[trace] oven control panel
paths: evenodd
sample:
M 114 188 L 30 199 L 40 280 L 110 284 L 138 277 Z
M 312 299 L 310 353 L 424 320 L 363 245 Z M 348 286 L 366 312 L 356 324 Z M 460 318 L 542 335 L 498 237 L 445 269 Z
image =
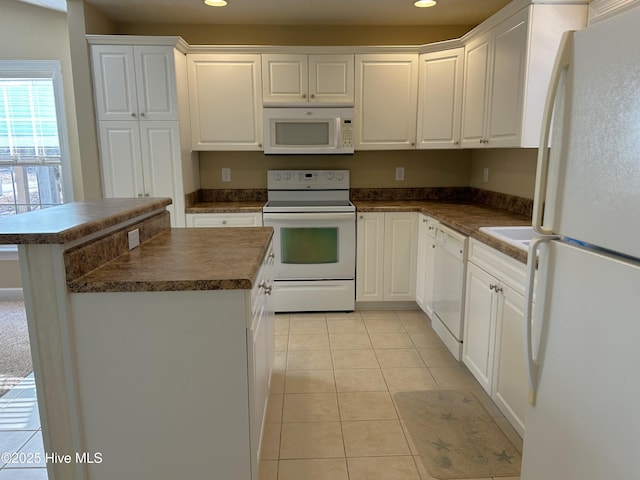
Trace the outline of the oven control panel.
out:
M 298 190 L 302 189 L 323 190 L 336 190 L 349 189 L 349 170 L 268 170 L 268 180 L 267 182 L 268 190 Z

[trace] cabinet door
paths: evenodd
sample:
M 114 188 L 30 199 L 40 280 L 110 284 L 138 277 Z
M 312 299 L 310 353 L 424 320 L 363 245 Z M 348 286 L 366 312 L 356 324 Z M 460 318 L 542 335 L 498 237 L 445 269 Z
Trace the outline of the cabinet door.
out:
M 176 77 L 174 59 L 174 51 L 173 47 L 157 46 L 133 46 L 135 61 L 136 83 L 138 114 L 141 120 L 178 120 Z
M 180 159 L 180 140 L 178 122 L 145 121 L 140 123 L 140 131 L 143 173 L 145 189 L 144 196 L 165 197 L 172 198 L 173 203 L 167 207 L 171 214 L 173 226 L 184 226 L 184 204 L 182 198 L 182 171 Z M 180 218 L 180 224 L 174 223 Z
M 109 45 L 95 45 L 91 47 L 92 57 L 92 70 L 95 90 L 94 95 L 98 120 L 131 120 L 137 118 L 138 114 L 133 46 Z
M 418 56 L 413 54 L 364 54 L 356 56 L 355 148 L 361 150 L 372 149 L 415 149 L 417 111 Z
M 458 148 L 460 141 L 460 131 L 462 92 L 464 48 L 443 51 L 420 55 L 419 91 L 418 96 L 418 129 L 417 148 Z
M 502 25 L 496 30 L 494 39 L 493 70 L 490 98 L 489 116 L 486 137 L 488 147 L 518 147 L 520 143 L 520 136 L 522 121 L 522 115 L 527 47 L 527 15 L 525 10 L 515 18 Z
M 384 221 L 385 230 L 384 243 L 384 301 L 415 301 L 416 264 L 418 215 L 414 213 L 386 213 Z
M 262 54 L 262 60 L 263 64 L 262 73 L 263 103 L 270 103 L 305 102 L 309 100 L 308 95 L 308 58 L 306 54 L 297 55 L 289 54 Z
M 490 79 L 491 50 L 492 46 L 491 39 L 488 35 L 465 46 L 465 65 L 462 116 L 462 146 L 477 148 L 484 145 L 488 90 Z
M 430 237 L 428 236 L 427 229 L 428 217 L 420 213 L 418 223 L 418 238 L 416 263 L 417 267 L 416 276 L 416 302 L 425 313 L 426 311 L 425 291 L 426 285 L 426 257 L 428 248 L 430 247 L 429 242 Z
M 354 55 L 309 55 L 309 89 L 310 101 L 315 102 L 354 104 Z
M 99 122 L 100 153 L 104 196 L 108 198 L 121 197 L 141 197 L 145 195 L 145 189 L 142 165 L 139 121 L 119 122 Z
M 493 398 L 496 404 L 522 437 L 524 433 L 525 418 L 528 404 L 527 396 L 529 391 L 525 361 L 523 330 L 523 324 L 524 314 L 523 309 L 524 297 L 508 286 L 503 286 L 497 314 L 495 356 L 493 382 Z
M 384 225 L 384 213 L 359 213 L 357 223 L 356 297 L 356 301 L 383 301 L 383 269 Z
M 194 150 L 260 150 L 262 146 L 262 107 L 260 97 L 260 81 L 261 55 L 189 54 L 188 60 L 189 97 L 191 118 L 192 146 Z
M 485 390 L 491 395 L 491 382 L 495 336 L 496 295 L 490 286 L 498 283 L 496 279 L 472 263 L 468 263 L 467 268 L 463 354 L 463 362 Z

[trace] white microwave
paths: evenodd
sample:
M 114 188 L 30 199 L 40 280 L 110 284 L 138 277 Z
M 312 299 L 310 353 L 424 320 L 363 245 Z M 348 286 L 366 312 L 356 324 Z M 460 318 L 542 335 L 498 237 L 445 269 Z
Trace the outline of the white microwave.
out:
M 352 107 L 345 108 L 323 107 L 264 107 L 263 112 L 263 124 L 264 132 L 263 141 L 265 154 L 353 154 L 353 125 L 354 111 Z

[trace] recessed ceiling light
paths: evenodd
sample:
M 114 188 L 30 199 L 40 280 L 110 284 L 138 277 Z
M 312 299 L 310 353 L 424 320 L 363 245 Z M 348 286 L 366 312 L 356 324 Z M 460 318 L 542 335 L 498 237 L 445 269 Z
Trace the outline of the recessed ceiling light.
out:
M 431 7 L 435 5 L 436 5 L 437 2 L 434 0 L 419 0 L 414 3 L 414 5 L 417 7 L 423 8 L 427 7 Z
M 220 7 L 226 6 L 227 5 L 227 1 L 223 0 L 204 0 L 204 3 L 209 6 Z

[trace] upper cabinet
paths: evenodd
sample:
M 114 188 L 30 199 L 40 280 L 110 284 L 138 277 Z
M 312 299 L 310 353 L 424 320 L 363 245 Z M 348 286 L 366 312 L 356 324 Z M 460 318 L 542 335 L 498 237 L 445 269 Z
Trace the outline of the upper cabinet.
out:
M 130 120 L 134 119 L 157 120 L 178 120 L 178 114 L 174 57 L 174 49 L 166 46 L 94 45 L 92 49 L 92 62 L 94 83 L 96 91 L 96 108 L 98 120 Z
M 459 148 L 464 54 L 463 47 L 420 55 L 418 102 L 417 148 Z
M 191 122 L 192 146 L 193 150 L 262 150 L 262 107 L 260 95 L 261 55 L 257 54 L 213 54 L 191 54 L 187 55 L 189 90 L 189 99 Z
M 472 32 L 465 40 L 465 68 L 463 88 L 462 125 L 462 146 L 470 148 L 521 147 L 538 147 L 543 108 L 552 68 L 563 31 L 583 28 L 586 24 L 587 6 L 581 5 L 533 4 L 486 30 Z
M 394 150 L 415 148 L 418 89 L 418 54 L 392 53 L 390 54 L 366 54 L 356 55 L 355 143 L 355 150 Z
M 303 54 L 262 54 L 262 60 L 263 64 L 262 73 L 263 104 L 312 103 L 339 104 L 347 104 L 352 105 L 354 101 L 354 56 L 349 54 L 338 54 L 334 55 L 326 54 L 309 55 Z

